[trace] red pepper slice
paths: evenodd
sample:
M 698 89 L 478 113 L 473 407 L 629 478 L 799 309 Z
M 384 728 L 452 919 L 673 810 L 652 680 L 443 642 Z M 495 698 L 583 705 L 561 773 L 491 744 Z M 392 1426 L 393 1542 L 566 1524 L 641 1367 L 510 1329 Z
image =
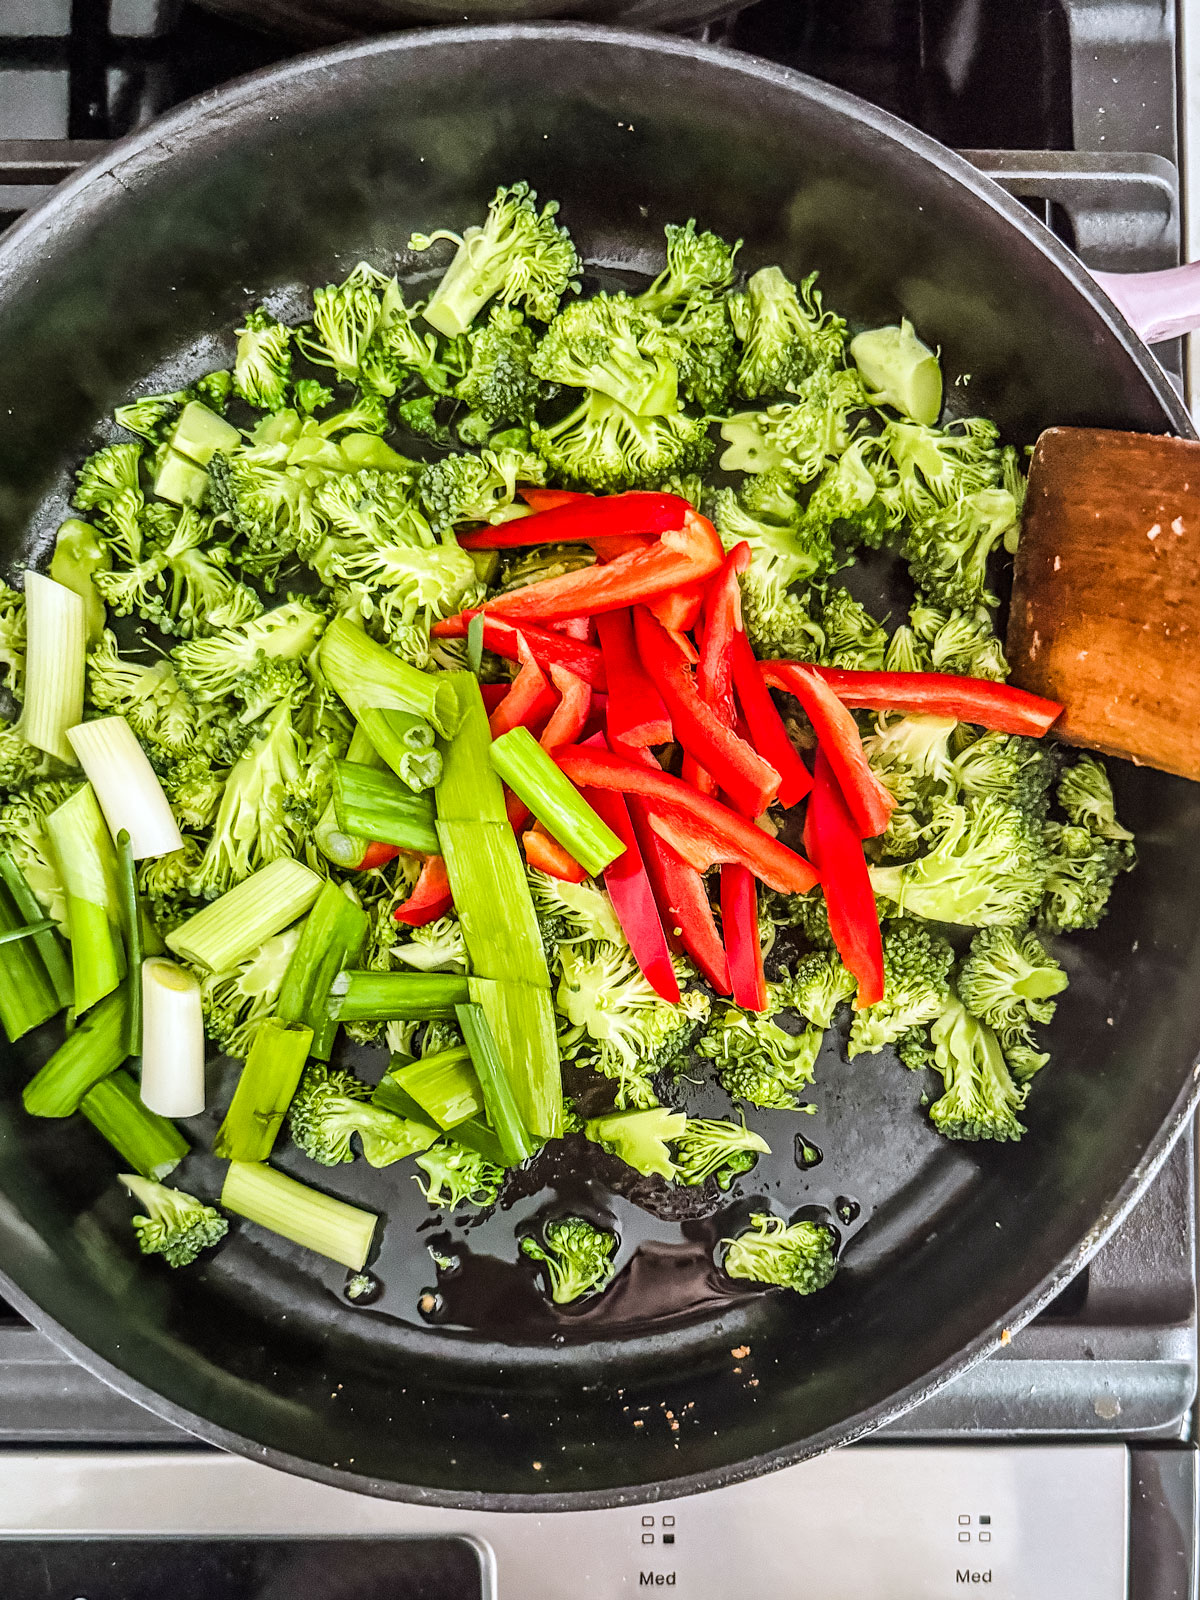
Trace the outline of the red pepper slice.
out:
M 559 746 L 574 743 L 580 739 L 591 708 L 592 691 L 589 685 L 576 675 L 561 667 L 551 666 L 550 677 L 561 697 L 558 705 L 552 713 L 539 741 L 548 752 Z
M 1009 685 L 988 680 L 934 673 L 874 672 L 819 667 L 814 669 L 845 705 L 860 709 L 891 710 L 908 714 L 929 714 L 949 717 L 999 732 L 1039 738 L 1045 735 L 1063 710 L 1060 704 Z M 759 664 L 767 682 L 790 691 L 790 674 L 796 663 L 772 661 Z
M 732 641 L 741 629 L 739 574 L 749 564 L 750 546 L 743 541 L 730 553 L 717 575 L 710 581 L 704 596 L 704 606 L 698 629 L 699 654 L 695 682 L 697 691 L 723 724 L 743 737 L 737 726 L 732 684 Z M 685 754 L 681 776 L 706 793 L 715 794 L 719 788 L 714 778 L 689 754 Z
M 571 882 L 582 882 L 588 875 L 581 865 L 554 839 L 538 823 L 522 836 L 527 864 L 561 880 Z
M 850 810 L 825 749 L 818 746 L 814 774 L 814 783 L 805 819 L 805 847 L 821 875 L 826 900 L 831 934 L 842 960 L 858 982 L 857 1009 L 877 1003 L 884 994 L 883 952 L 879 919 L 858 825 Z
M 493 740 L 517 726 L 531 727 L 549 715 L 556 703 L 556 693 L 535 658 L 525 649 L 522 664 L 506 695 L 489 718 L 489 727 Z
M 599 690 L 605 688 L 604 668 L 600 650 L 594 646 L 579 642 L 562 633 L 528 624 L 517 627 L 501 619 L 484 615 L 484 648 L 509 660 L 521 660 L 520 645 L 523 639 L 531 654 L 545 670 L 556 664 L 565 667 Z M 433 623 L 431 634 L 435 637 L 457 638 L 466 637 L 471 619 L 477 614 L 476 610 L 469 610 Z
M 594 619 L 587 617 L 568 618 L 550 625 L 553 631 L 580 641 L 586 641 L 590 639 Z
M 780 773 L 779 803 L 785 807 L 792 807 L 808 794 L 812 786 L 812 779 L 799 753 L 793 745 L 782 719 L 775 705 L 746 635 L 739 631 L 734 636 L 731 653 L 735 694 L 746 724 L 748 741 Z
M 422 926 L 446 914 L 453 902 L 444 860 L 439 854 L 425 857 L 419 876 L 411 894 L 393 913 L 394 920 L 411 927 Z
M 485 613 L 521 624 L 530 621 L 546 622 L 581 614 L 593 615 L 661 596 L 683 585 L 707 579 L 720 565 L 725 554 L 714 527 L 688 507 L 683 528 L 665 530 L 654 546 L 620 555 L 607 564 L 590 566 L 538 582 L 487 601 Z
M 611 562 L 617 557 L 634 551 L 652 548 L 658 542 L 656 537 L 637 535 L 613 535 L 601 537 L 592 537 L 588 541 L 598 560 L 603 563 Z
M 685 517 L 693 509 L 687 501 L 675 495 L 637 491 L 605 496 L 585 497 L 542 510 L 533 516 L 517 518 L 461 536 L 458 542 L 466 550 L 487 550 L 548 543 L 582 542 L 613 536 L 654 535 L 683 528 Z
M 746 867 L 736 863 L 727 863 L 721 867 L 720 892 L 723 934 L 734 1002 L 743 1009 L 761 1012 L 767 1009 L 767 991 L 757 919 L 757 892 L 754 877 Z
M 489 717 L 498 708 L 510 691 L 511 687 L 511 680 L 492 683 L 481 683 L 479 686 L 482 700 Z
M 767 681 L 776 683 L 799 700 L 813 727 L 820 748 L 825 752 L 862 837 L 874 837 L 886 831 L 895 803 L 894 799 L 870 768 L 857 726 L 852 716 L 822 674 L 808 664 L 772 662 Z
M 656 831 L 663 822 L 670 831 L 669 843 L 696 866 L 703 859 L 705 867 L 728 860 L 745 864 L 757 877 L 782 893 L 804 893 L 818 881 L 810 863 L 719 802 L 697 792 L 681 780 L 653 767 L 610 753 L 572 745 L 554 753 L 558 765 L 575 784 L 615 790 L 644 798 Z
M 624 796 L 616 791 L 585 787 L 582 791 L 584 797 L 625 846 L 624 852 L 604 870 L 603 880 L 615 912 L 639 967 L 649 983 L 664 1000 L 677 1004 L 680 993 L 658 909 Z
M 399 854 L 399 850 L 396 846 L 376 841 L 368 844 L 356 868 L 352 869 L 361 871 L 377 869 L 391 861 Z
M 696 627 L 704 602 L 706 587 L 703 583 L 685 585 L 658 599 L 647 602 L 647 608 L 668 631 L 677 634 L 684 634 Z
M 653 827 L 644 800 L 628 794 L 627 801 L 644 862 L 669 942 L 676 938 L 716 993 L 729 994 L 730 984 L 726 955 L 714 918 L 702 875 L 677 853 Z
M 779 788 L 779 774 L 728 727 L 699 694 L 685 659 L 667 632 L 643 607 L 635 611 L 635 630 L 638 649 L 645 670 L 660 690 L 671 718 L 675 739 L 727 795 L 732 805 L 746 816 L 756 817 L 766 810 Z
M 541 512 L 592 498 L 593 497 L 585 493 L 534 486 L 519 486 L 517 492 L 521 499 L 535 512 Z
M 640 748 L 668 743 L 673 737 L 670 719 L 657 689 L 644 670 L 636 650 L 632 617 L 628 609 L 601 614 L 595 621 L 603 655 L 608 694 L 606 722 L 609 739 L 612 743 Z

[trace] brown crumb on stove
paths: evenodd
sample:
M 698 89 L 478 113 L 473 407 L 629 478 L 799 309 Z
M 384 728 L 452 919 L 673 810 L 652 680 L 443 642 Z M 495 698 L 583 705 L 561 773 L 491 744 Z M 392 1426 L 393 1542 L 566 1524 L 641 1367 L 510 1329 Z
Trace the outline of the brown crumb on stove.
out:
M 543 1464 L 539 1461 L 533 1461 L 531 1465 L 534 1471 L 542 1471 Z
M 421 1295 L 418 1303 L 421 1313 L 427 1315 L 432 1313 L 437 1308 L 437 1297 L 431 1293 L 427 1292 Z
M 730 1350 L 731 1356 L 736 1360 L 740 1360 L 749 1356 L 750 1352 L 750 1346 L 746 1345 L 741 1345 Z
M 1000 1340 L 1001 1346 L 1007 1346 L 1011 1341 L 1012 1336 L 1010 1330 L 1006 1328 L 1001 1331 Z
M 756 1377 L 748 1380 L 748 1387 L 756 1387 L 759 1385 L 759 1381 Z
M 634 1428 L 644 1428 L 644 1421 L 641 1419 L 634 1419 L 633 1424 Z

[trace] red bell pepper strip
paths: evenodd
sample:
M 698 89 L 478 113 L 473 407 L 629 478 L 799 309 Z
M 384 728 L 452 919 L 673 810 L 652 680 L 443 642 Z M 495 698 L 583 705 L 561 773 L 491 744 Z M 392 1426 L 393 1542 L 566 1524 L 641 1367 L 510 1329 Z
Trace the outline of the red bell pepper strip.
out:
M 439 854 L 425 857 L 419 876 L 411 894 L 393 913 L 395 921 L 413 927 L 422 926 L 446 914 L 453 902 L 444 860 Z
M 761 1012 L 767 1009 L 767 991 L 757 919 L 757 892 L 754 877 L 748 869 L 738 863 L 727 863 L 721 867 L 720 894 L 724 940 L 734 1003 L 746 1010 Z
M 744 540 L 730 554 L 705 590 L 703 611 L 697 632 L 699 651 L 695 683 L 697 692 L 725 726 L 743 736 L 737 726 L 732 681 L 732 641 L 741 629 L 740 593 L 737 576 L 750 563 L 750 547 Z M 681 771 L 683 777 L 706 793 L 714 794 L 719 790 L 716 781 L 690 754 L 685 754 Z
M 819 667 L 814 669 L 845 705 L 856 708 L 944 716 L 1002 733 L 1042 737 L 1062 712 L 1062 705 L 1009 685 L 992 681 L 938 673 L 875 672 Z M 759 665 L 767 682 L 790 691 L 791 669 L 797 664 L 772 660 Z
M 720 994 L 729 994 L 730 984 L 726 955 L 714 918 L 702 875 L 677 853 L 653 827 L 644 800 L 629 794 L 627 800 L 642 856 L 660 913 L 668 943 L 677 940 L 715 991 Z
M 489 717 L 501 704 L 511 689 L 511 681 L 503 681 L 492 683 L 481 683 L 479 686 L 482 700 Z
M 616 791 L 585 787 L 582 791 L 584 797 L 625 846 L 625 851 L 604 870 L 603 879 L 617 917 L 639 967 L 651 986 L 665 1001 L 679 1002 L 680 992 L 654 894 L 641 853 L 625 797 Z
M 632 759 L 574 745 L 556 751 L 555 758 L 562 771 L 578 785 L 615 790 L 644 798 L 653 823 L 665 820 L 675 838 L 685 841 L 694 866 L 703 857 L 705 867 L 728 860 L 742 862 L 765 883 L 783 893 L 804 893 L 817 882 L 817 875 L 809 863 L 746 819 L 710 797 L 699 794 L 680 779 Z
M 680 497 L 664 493 L 632 492 L 620 494 L 579 498 L 539 512 L 533 516 L 521 517 L 462 535 L 457 542 L 466 550 L 498 549 L 549 543 L 584 542 L 613 536 L 654 535 L 681 529 L 692 506 Z
M 820 749 L 824 750 L 862 837 L 874 837 L 886 831 L 896 801 L 870 768 L 854 718 L 824 677 L 809 665 L 798 663 L 770 663 L 772 668 L 785 667 L 784 671 L 773 671 L 767 678 L 792 694 L 799 700 L 814 729 Z
M 588 684 L 564 668 L 551 666 L 550 677 L 561 697 L 558 705 L 552 713 L 539 741 L 547 751 L 553 751 L 556 747 L 577 742 L 581 736 L 591 708 L 592 690 Z
M 668 631 L 680 635 L 690 632 L 696 625 L 701 613 L 705 595 L 705 586 L 702 582 L 683 586 L 657 599 L 647 602 L 647 608 Z
M 859 984 L 855 1008 L 861 1009 L 879 1002 L 884 995 L 884 971 L 881 932 L 876 904 L 858 825 L 850 810 L 825 749 L 819 745 L 815 761 L 814 784 L 805 819 L 805 847 L 821 875 L 831 933 L 842 960 Z
M 588 641 L 591 635 L 593 623 L 593 619 L 586 617 L 576 617 L 563 620 L 550 625 L 552 631 L 580 641 Z
M 564 666 L 598 690 L 606 687 L 601 652 L 597 647 L 579 642 L 564 634 L 527 624 L 517 627 L 501 619 L 485 614 L 484 625 L 484 648 L 509 660 L 520 661 L 520 644 L 523 639 L 535 660 L 546 670 L 553 665 Z M 466 637 L 470 621 L 477 614 L 474 609 L 435 622 L 430 630 L 433 637 L 456 638 Z
M 394 859 L 400 853 L 397 846 L 376 841 L 368 844 L 359 862 L 356 870 L 364 871 L 377 869 Z
M 594 615 L 665 595 L 680 586 L 704 580 L 719 568 L 725 552 L 713 526 L 688 507 L 683 528 L 665 530 L 653 546 L 621 555 L 606 564 L 590 566 L 537 582 L 491 599 L 485 604 L 485 614 L 503 617 L 515 623 L 547 622 L 582 614 Z M 557 517 L 558 511 L 544 514 Z
M 604 661 L 606 681 L 608 685 L 607 728 L 610 741 L 616 744 L 643 748 L 669 742 L 673 737 L 670 719 L 657 688 L 646 674 L 636 650 L 632 617 L 628 609 L 601 614 L 595 621 Z
M 774 703 L 746 635 L 740 631 L 734 635 L 731 652 L 735 694 L 746 726 L 748 742 L 780 773 L 779 803 L 785 807 L 792 807 L 808 794 L 812 786 L 812 779 L 799 753 L 793 745 L 782 719 Z
M 552 877 L 569 882 L 582 882 L 588 875 L 582 866 L 551 836 L 538 823 L 522 836 L 527 863 Z
M 728 727 L 700 695 L 685 659 L 667 632 L 643 607 L 635 611 L 635 637 L 643 667 L 659 689 L 669 712 L 676 740 L 727 796 L 734 807 L 748 817 L 756 817 L 766 810 L 779 788 L 779 774 Z
M 575 502 L 586 500 L 592 497 L 584 493 L 534 486 L 518 486 L 517 494 L 535 513 L 553 509 Z
M 522 664 L 505 697 L 489 717 L 489 728 L 494 740 L 517 726 L 532 727 L 548 716 L 554 708 L 556 701 L 555 691 L 535 659 L 526 648 L 523 653 Z

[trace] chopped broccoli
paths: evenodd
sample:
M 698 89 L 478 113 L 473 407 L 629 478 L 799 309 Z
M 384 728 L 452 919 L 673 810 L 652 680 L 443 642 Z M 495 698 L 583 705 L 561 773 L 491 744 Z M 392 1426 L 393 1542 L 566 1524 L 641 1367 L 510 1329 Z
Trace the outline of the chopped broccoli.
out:
M 1048 932 L 1057 934 L 1095 928 L 1106 911 L 1112 888 L 1118 875 L 1133 868 L 1136 863 L 1136 852 L 1129 842 L 1100 838 L 1084 826 L 1048 822 L 1042 827 L 1046 855 L 1045 891 L 1038 914 L 1039 925 Z
M 262 943 L 251 955 L 230 970 L 201 973 L 201 995 L 207 1034 L 231 1057 L 243 1059 L 248 1055 L 260 1023 L 273 1014 L 287 969 L 299 942 L 302 925 L 298 923 Z M 153 901 L 170 890 L 163 863 L 170 860 L 168 856 L 144 864 L 141 879 Z
M 48 915 L 65 929 L 67 922 L 66 901 L 55 858 L 45 828 L 46 817 L 74 793 L 79 786 L 78 780 L 53 779 L 40 782 L 9 796 L 0 806 L 0 845 L 13 859 Z
M 171 931 L 193 911 L 191 885 L 199 868 L 203 853 L 202 843 L 192 835 L 183 835 L 183 846 L 162 856 L 148 858 L 138 863 L 138 886 L 155 924 L 163 932 Z M 220 792 L 220 778 L 214 777 L 215 789 L 210 816 L 215 811 Z M 181 809 L 172 801 L 178 819 L 188 825 Z
M 776 1215 L 759 1212 L 751 1216 L 749 1229 L 727 1244 L 722 1265 L 730 1277 L 786 1288 L 804 1296 L 826 1288 L 836 1274 L 835 1239 L 830 1227 L 805 1220 L 788 1226 Z
M 6 672 L 5 687 L 18 699 L 23 698 L 26 634 L 24 595 L 0 582 L 0 667 Z
M 943 1077 L 944 1093 L 929 1109 L 930 1120 L 945 1137 L 960 1140 L 1018 1140 L 1025 1130 L 1017 1118 L 1028 1092 L 1013 1079 L 997 1036 L 988 1025 L 970 1014 L 960 1001 L 951 998 L 931 1028 L 934 1067 Z
M 312 327 L 297 330 L 295 337 L 304 354 L 317 365 L 332 368 L 338 378 L 348 382 L 357 382 L 365 357 L 380 322 L 382 310 L 379 292 L 389 281 L 365 262 L 359 262 L 343 282 L 315 288 Z
M 1072 825 L 1085 827 L 1098 838 L 1124 843 L 1132 842 L 1134 835 L 1117 820 L 1110 781 L 1102 764 L 1093 757 L 1083 756 L 1062 772 L 1056 791 L 1057 799 Z
M 927 648 L 909 625 L 905 624 L 896 629 L 889 641 L 884 662 L 885 670 L 892 672 L 916 672 L 929 670 L 931 664 Z
M 87 658 L 87 684 L 89 700 L 99 709 L 124 716 L 135 733 L 162 760 L 179 758 L 193 748 L 200 734 L 202 720 L 195 705 L 180 686 L 170 660 L 161 659 L 148 666 L 121 657 L 114 634 L 106 629 L 98 645 Z
M 225 570 L 230 556 L 226 547 L 213 540 L 211 522 L 188 506 L 180 511 L 171 534 L 161 548 L 163 593 L 161 601 L 156 597 L 149 606 L 140 606 L 163 631 L 189 638 L 198 633 L 235 626 L 260 614 L 262 605 L 254 591 L 237 581 Z M 108 574 L 97 574 L 97 584 L 102 590 Z
M 638 305 L 671 324 L 694 305 L 718 298 L 733 281 L 736 257 L 741 242 L 731 246 L 720 236 L 710 231 L 698 232 L 694 218 L 683 225 L 667 224 L 665 229 L 667 265 L 638 299 Z
M 172 653 L 180 681 L 198 702 L 222 700 L 234 691 L 267 660 L 304 660 L 312 653 L 325 627 L 326 617 L 309 601 L 297 598 L 238 625 L 225 628 L 208 637 L 188 641 Z
M 392 952 L 394 957 L 408 966 L 423 971 L 465 970 L 468 962 L 461 924 L 456 917 L 444 916 L 422 926 L 408 930 L 409 942 L 397 945 Z
M 313 1160 L 328 1167 L 354 1160 L 352 1137 L 358 1135 L 366 1161 L 373 1167 L 386 1167 L 408 1155 L 428 1149 L 436 1135 L 423 1124 L 404 1119 L 371 1103 L 372 1088 L 352 1074 L 310 1062 L 287 1112 L 292 1140 Z
M 425 307 L 424 318 L 439 332 L 451 338 L 466 332 L 482 309 L 495 298 L 505 305 L 520 304 L 539 321 L 551 321 L 565 292 L 577 288 L 581 264 L 567 232 L 555 222 L 559 205 L 552 201 L 538 211 L 536 193 L 523 182 L 507 188 L 500 187 L 490 203 L 484 226 L 470 226 L 462 236 L 442 229 L 430 235 L 413 234 L 410 249 L 424 252 L 437 240 L 448 240 L 458 246 L 453 261 Z
M 549 960 L 554 961 L 559 945 L 585 941 L 622 947 L 627 943 L 608 895 L 590 881 L 571 883 L 531 869 L 527 874 L 531 894 Z
M 404 389 L 416 379 L 436 394 L 448 392 L 454 380 L 452 368 L 457 362 L 444 360 L 439 353 L 437 336 L 417 326 L 423 307 L 405 305 L 397 280 L 385 280 L 377 329 L 365 349 L 360 366 L 360 381 L 381 396 L 390 397 Z
M 428 1204 L 451 1209 L 465 1202 L 478 1207 L 494 1206 L 505 1177 L 504 1169 L 487 1160 L 475 1150 L 448 1139 L 441 1141 L 416 1156 L 416 1164 L 426 1175 L 426 1182 L 416 1177 Z
M 889 924 L 883 936 L 885 984 L 883 1000 L 854 1014 L 847 1053 L 851 1058 L 863 1053 L 876 1053 L 913 1028 L 928 1024 L 939 1018 L 948 997 L 947 978 L 955 956 L 949 944 L 924 925 L 905 919 Z
M 1046 815 L 1048 792 L 1055 770 L 1054 758 L 1049 748 L 1038 740 L 991 731 L 969 744 L 953 761 L 954 777 L 961 793 L 968 796 L 993 794 L 1016 805 L 1039 822 Z
M 599 1228 L 579 1216 L 548 1221 L 543 1227 L 541 1241 L 529 1235 L 521 1240 L 521 1250 L 527 1256 L 545 1266 L 554 1304 L 569 1304 L 588 1294 L 602 1291 L 613 1275 L 613 1256 L 617 1242 L 615 1233 Z
M 821 609 L 820 619 L 825 641 L 821 664 L 845 668 L 871 671 L 883 669 L 888 643 L 887 631 L 843 586 L 826 594 Z
M 795 1110 L 801 1094 L 813 1081 L 815 1062 L 824 1036 L 819 1029 L 793 1035 L 782 1028 L 768 1014 L 748 1012 L 724 1003 L 715 1010 L 712 1021 L 696 1046 L 698 1054 L 716 1062 L 720 1082 L 730 1096 L 763 1108 Z
M 827 527 L 811 523 L 787 486 L 786 474 L 772 473 L 746 479 L 740 491 L 727 488 L 718 489 L 712 499 L 712 518 L 728 551 L 744 540 L 751 548 L 751 563 L 742 580 L 744 585 L 767 597 L 780 596 L 794 584 L 811 579 L 832 569 L 835 555 Z
M 912 421 L 927 426 L 935 424 L 941 409 L 943 393 L 942 377 L 936 354 L 918 338 L 910 322 L 903 318 L 899 324 L 866 330 L 851 341 L 850 354 L 861 374 L 871 402 L 878 407 L 890 406 Z
M 836 367 L 842 360 L 847 324 L 833 313 L 823 311 L 820 291 L 815 287 L 817 274 L 810 274 L 797 288 L 776 265 L 761 269 L 750 277 L 744 295 L 732 297 L 731 308 L 734 326 L 744 346 L 737 376 L 738 392 L 747 399 L 766 398 L 797 390 L 804 379 L 817 367 Z
M 820 366 L 800 383 L 796 402 L 771 405 L 763 411 L 740 413 L 723 422 L 720 433 L 727 446 L 719 464 L 723 470 L 756 473 L 784 467 L 799 481 L 806 482 L 818 477 L 830 459 L 840 456 L 851 441 L 850 413 L 863 407 L 865 401 L 860 380 L 855 372 Z
M 873 770 L 900 805 L 907 806 L 915 802 L 927 808 L 936 800 L 955 796 L 958 786 L 951 750 L 951 740 L 958 726 L 956 719 L 922 714 L 905 716 L 879 716 L 874 733 L 864 738 L 864 747 Z
M 213 822 L 223 794 L 229 769 L 214 765 L 211 753 L 192 753 L 165 765 L 159 773 L 160 782 L 178 822 L 183 828 L 206 829 Z
M 185 390 L 168 393 L 147 395 L 114 409 L 113 416 L 118 425 L 154 444 L 160 442 L 190 397 Z
M 557 384 L 600 392 L 639 417 L 667 415 L 678 410 L 678 368 L 668 355 L 662 326 L 626 295 L 601 295 L 568 304 L 554 319 L 533 357 L 533 371 L 541 378 Z
M 1046 884 L 1046 851 L 1036 825 L 1017 807 L 993 795 L 984 795 L 964 805 L 939 803 L 926 832 L 933 845 L 926 853 L 901 865 L 870 867 L 874 892 L 895 904 L 897 909 L 929 920 L 977 926 L 1026 924 L 1040 901 Z
M 458 422 L 460 436 L 486 435 L 510 426 L 530 426 L 536 406 L 546 390 L 533 369 L 535 342 L 533 333 L 520 313 L 504 306 L 493 306 L 487 323 L 467 335 L 469 355 L 466 370 L 455 386 L 454 396 L 467 407 L 470 423 Z
M 800 959 L 793 973 L 777 987 L 783 1004 L 797 1011 L 822 1032 L 830 1027 L 839 1004 L 853 1000 L 858 990 L 856 980 L 832 948 L 823 895 L 800 896 L 792 905 L 805 919 L 797 924 L 804 928 L 811 941 L 818 943 L 821 947 Z M 819 936 L 816 941 L 812 941 L 812 932 Z M 820 922 L 809 930 L 819 916 Z
M 233 388 L 242 399 L 255 406 L 272 411 L 280 409 L 285 405 L 291 374 L 291 330 L 259 307 L 249 313 L 243 326 L 237 330 L 238 340 L 233 373 Z
M 133 441 L 105 447 L 89 456 L 78 471 L 73 499 L 75 505 L 83 509 L 105 509 L 121 497 L 131 493 L 140 497 L 140 466 L 144 446 Z
M 947 612 L 919 602 L 909 614 L 914 635 L 927 653 L 927 659 L 921 669 L 1004 681 L 1010 671 L 1001 642 L 995 633 L 993 619 L 986 607 L 967 609 L 955 608 Z
M 134 1215 L 132 1222 L 141 1252 L 145 1254 L 161 1254 L 172 1269 L 192 1264 L 203 1250 L 217 1244 L 228 1232 L 228 1222 L 217 1210 L 188 1193 L 137 1175 L 125 1173 L 120 1175 L 120 1180 L 139 1203 L 146 1208 L 145 1213 Z
M 587 1138 L 644 1175 L 657 1175 L 669 1180 L 675 1178 L 676 1170 L 668 1145 L 682 1136 L 688 1120 L 683 1113 L 659 1106 L 642 1110 L 611 1112 L 584 1122 L 582 1130 Z
M 987 589 L 987 561 L 1017 519 L 1017 507 L 1012 494 L 1002 488 L 981 489 L 912 525 L 904 549 L 915 586 L 930 603 L 948 609 L 997 604 L 996 597 Z
M 638 416 L 604 394 L 592 390 L 577 408 L 549 427 L 538 425 L 532 429 L 531 442 L 552 473 L 563 481 L 599 492 L 611 492 L 658 483 L 666 476 L 675 473 L 685 474 L 702 470 L 713 453 L 706 422 L 677 410 L 658 416 Z
M 420 481 L 420 500 L 433 532 L 446 537 L 455 525 L 466 522 L 489 522 L 502 519 L 514 502 L 518 483 L 539 484 L 544 481 L 544 464 L 538 454 L 507 448 L 495 451 L 485 449 L 480 455 L 454 454 L 442 458 L 428 466 Z
M 917 525 L 936 518 L 978 491 L 998 488 L 1005 478 L 1005 457 L 998 443 L 998 430 L 993 422 L 980 418 L 957 419 L 941 428 L 897 421 L 886 424 L 878 441 L 894 473 L 885 490 L 897 518 L 906 516 Z
M 758 659 L 818 660 L 824 651 L 824 633 L 809 611 L 805 601 L 789 592 L 762 588 L 755 582 L 752 571 L 742 577 L 742 618 L 745 631 Z
M 760 1135 L 747 1128 L 743 1114 L 740 1124 L 725 1120 L 687 1119 L 685 1129 L 675 1138 L 678 1179 L 683 1183 L 692 1186 L 702 1184 L 711 1176 L 716 1176 L 720 1189 L 727 1189 L 737 1175 L 748 1171 L 756 1164 L 759 1153 L 770 1154 L 770 1147 Z
M 21 721 L 10 724 L 0 723 L 0 785 L 10 790 L 20 788 L 34 778 L 45 774 L 50 760 L 41 749 L 33 745 L 26 739 Z
M 1014 1043 L 1030 1047 L 1032 1024 L 1050 1022 L 1057 1006 L 1053 997 L 1068 987 L 1067 975 L 1032 932 L 1020 933 L 1007 928 L 984 928 L 975 935 L 968 955 L 957 975 L 957 989 L 965 1007 L 997 1032 L 1007 1052 Z

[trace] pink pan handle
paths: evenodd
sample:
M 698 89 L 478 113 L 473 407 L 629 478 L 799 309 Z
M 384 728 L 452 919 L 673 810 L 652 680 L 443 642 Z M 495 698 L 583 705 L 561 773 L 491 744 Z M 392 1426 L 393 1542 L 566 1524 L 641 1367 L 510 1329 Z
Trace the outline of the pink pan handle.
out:
M 1147 344 L 1154 344 L 1200 330 L 1200 260 L 1165 270 L 1142 273 L 1124 273 L 1094 272 L 1093 277 L 1122 313 L 1126 320 Z

